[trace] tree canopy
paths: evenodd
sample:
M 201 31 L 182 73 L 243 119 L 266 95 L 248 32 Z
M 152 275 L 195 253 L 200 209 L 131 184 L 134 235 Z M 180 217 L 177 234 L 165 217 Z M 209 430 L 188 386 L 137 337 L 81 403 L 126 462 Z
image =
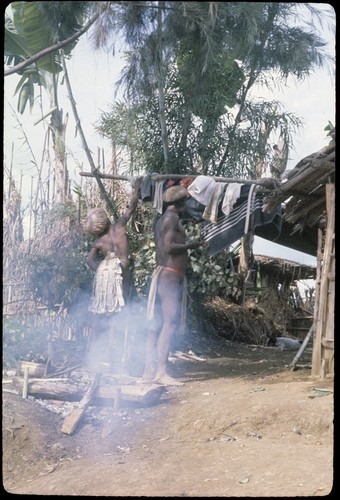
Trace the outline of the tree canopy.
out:
M 18 109 L 23 110 L 28 100 L 33 104 L 35 84 L 42 84 L 44 75 L 39 69 L 55 74 L 61 71 L 58 46 L 53 45 L 81 31 L 87 22 L 94 48 L 103 48 L 114 51 L 118 42 L 124 44 L 126 64 L 117 87 L 124 90 L 124 99 L 112 103 L 111 109 L 103 113 L 97 130 L 124 150 L 124 163 L 126 171 L 158 171 L 162 173 L 199 173 L 212 175 L 256 178 L 266 170 L 269 175 L 274 152 L 272 146 L 280 137 L 288 151 L 293 146 L 292 136 L 302 123 L 292 112 L 286 112 L 277 101 L 266 102 L 256 98 L 255 88 L 284 85 L 290 75 L 301 80 L 309 77 L 315 67 L 326 65 L 330 57 L 324 52 L 325 43 L 317 34 L 314 25 L 325 17 L 313 4 L 262 2 L 113 2 L 15 2 L 11 4 L 13 18 L 5 17 L 5 54 L 8 65 L 27 61 L 37 52 L 50 46 L 51 52 L 23 70 L 18 88 L 19 96 Z M 63 48 L 64 55 L 71 58 L 74 40 Z

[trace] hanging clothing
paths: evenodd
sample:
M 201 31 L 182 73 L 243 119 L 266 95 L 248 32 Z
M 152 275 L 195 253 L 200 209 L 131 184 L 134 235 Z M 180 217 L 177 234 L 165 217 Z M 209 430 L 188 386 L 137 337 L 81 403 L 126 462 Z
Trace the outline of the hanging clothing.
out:
M 185 200 L 185 211 L 183 215 L 182 216 L 183 220 L 192 219 L 193 219 L 197 222 L 201 222 L 204 221 L 203 217 L 203 213 L 205 209 L 205 206 L 196 200 L 191 196 Z
M 155 181 L 154 177 L 160 174 L 154 172 L 153 173 L 149 173 L 143 177 L 143 178 L 140 189 L 140 199 L 144 202 L 152 201 L 154 200 L 156 180 Z
M 226 187 L 226 183 L 217 182 L 209 202 L 206 207 L 203 213 L 203 218 L 215 224 L 217 221 L 219 206 L 224 194 L 224 190 Z
M 153 184 L 154 184 L 152 180 L 151 174 L 147 174 L 143 179 L 141 184 L 140 191 L 140 197 L 143 202 L 151 201 L 152 200 L 153 192 Z
M 163 193 L 164 181 L 162 180 L 157 180 L 155 183 L 154 195 L 153 202 L 153 208 L 156 209 L 157 213 L 162 214 L 163 210 Z
M 114 252 L 108 252 L 103 260 L 99 265 L 96 271 L 94 279 L 92 293 L 89 307 L 89 311 L 98 314 L 109 314 L 119 312 L 125 304 L 123 296 L 122 281 L 123 281 L 120 261 L 116 256 Z
M 270 214 L 262 212 L 263 204 L 263 195 L 259 193 L 255 194 L 254 185 L 243 185 L 241 189 L 241 195 L 227 217 L 220 210 L 216 225 L 210 222 L 202 223 L 202 235 L 204 239 L 208 244 L 208 253 L 210 257 L 216 255 L 241 238 L 250 231 L 254 231 L 256 235 L 256 229 L 266 225 L 272 225 L 273 240 L 280 235 L 282 221 L 281 217 L 282 209 L 279 204 Z
M 215 185 L 216 187 L 216 182 L 213 178 L 206 176 L 201 175 L 195 178 L 193 182 L 189 185 L 187 189 L 190 195 L 199 202 L 205 206 L 209 204 L 214 193 Z
M 231 183 L 227 186 L 222 203 L 221 209 L 225 216 L 228 216 L 234 205 L 238 199 L 240 195 L 241 191 L 242 183 Z

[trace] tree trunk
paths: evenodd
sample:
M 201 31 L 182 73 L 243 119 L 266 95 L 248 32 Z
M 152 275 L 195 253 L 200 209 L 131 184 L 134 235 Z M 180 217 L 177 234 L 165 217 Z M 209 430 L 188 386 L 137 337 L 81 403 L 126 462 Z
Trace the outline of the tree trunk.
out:
M 163 150 L 165 169 L 165 173 L 171 173 L 171 168 L 169 165 L 169 150 L 165 111 L 164 87 L 163 66 L 162 41 L 162 9 L 165 2 L 159 2 L 159 7 L 157 15 L 158 55 L 157 69 L 158 89 L 159 115 L 159 119 L 160 121 Z

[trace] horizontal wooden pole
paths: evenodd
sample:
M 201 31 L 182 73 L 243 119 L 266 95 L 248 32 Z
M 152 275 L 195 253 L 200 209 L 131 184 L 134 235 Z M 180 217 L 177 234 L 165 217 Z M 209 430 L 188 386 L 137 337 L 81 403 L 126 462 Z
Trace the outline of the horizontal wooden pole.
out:
M 268 179 L 255 180 L 218 177 L 211 176 L 211 178 L 218 182 L 237 183 L 250 184 L 254 184 L 261 185 L 268 181 Z M 195 178 L 202 174 L 197 174 L 193 175 L 189 174 L 152 174 L 152 179 L 155 180 L 176 179 Z M 135 178 L 133 177 L 110 174 L 99 173 L 98 176 L 104 179 L 118 180 L 132 182 L 130 181 Z M 87 172 L 80 172 L 80 175 L 84 177 L 94 177 L 94 174 Z

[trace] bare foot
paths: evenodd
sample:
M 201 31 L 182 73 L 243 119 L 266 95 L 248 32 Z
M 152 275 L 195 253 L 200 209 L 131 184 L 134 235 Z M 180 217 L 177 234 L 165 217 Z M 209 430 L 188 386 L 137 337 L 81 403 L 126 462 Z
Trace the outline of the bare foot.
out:
M 151 382 L 154 379 L 156 371 L 156 368 L 152 366 L 146 366 L 143 373 L 142 378 L 142 380 Z
M 162 385 L 175 386 L 183 386 L 184 384 L 184 383 L 178 380 L 173 378 L 168 375 L 162 375 L 164 376 L 156 377 L 155 378 L 155 382 Z

